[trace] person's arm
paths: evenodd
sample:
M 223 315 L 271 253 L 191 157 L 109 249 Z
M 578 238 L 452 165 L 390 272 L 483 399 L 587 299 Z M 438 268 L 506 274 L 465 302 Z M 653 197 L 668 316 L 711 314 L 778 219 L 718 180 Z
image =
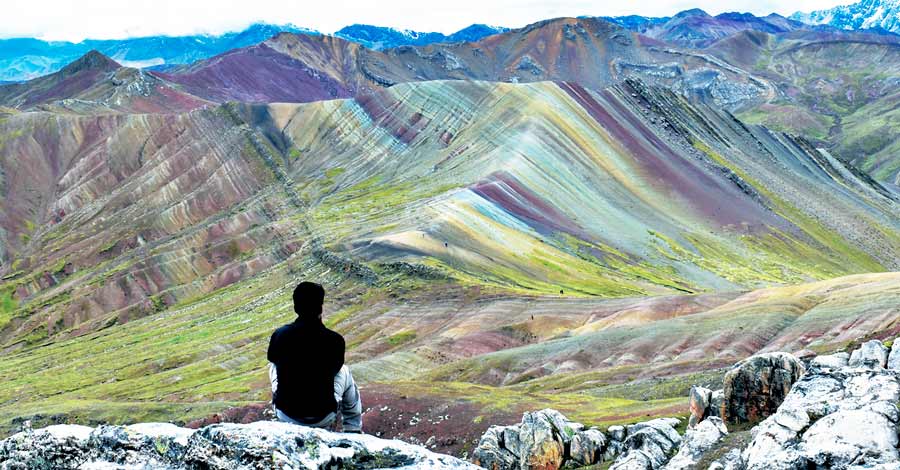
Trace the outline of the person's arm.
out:
M 278 361 L 281 355 L 280 350 L 278 343 L 278 331 L 276 330 L 271 336 L 268 348 L 267 354 L 267 358 L 270 363 L 277 364 Z
M 338 340 L 335 343 L 335 348 L 333 356 L 334 363 L 332 365 L 332 369 L 337 373 L 341 368 L 344 364 L 345 360 L 345 341 L 342 336 L 336 335 Z

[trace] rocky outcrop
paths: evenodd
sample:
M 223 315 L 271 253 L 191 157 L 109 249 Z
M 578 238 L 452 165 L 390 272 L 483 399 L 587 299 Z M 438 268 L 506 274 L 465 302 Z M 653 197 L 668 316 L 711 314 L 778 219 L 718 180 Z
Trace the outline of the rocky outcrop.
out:
M 739 362 L 724 376 L 724 388 L 723 419 L 729 423 L 740 423 L 757 422 L 774 413 L 790 391 L 792 386 L 805 372 L 804 366 L 797 358 L 788 353 L 776 352 L 757 355 Z
M 713 392 L 701 387 L 692 387 L 689 398 L 690 424 L 684 436 L 680 438 L 673 428 L 677 421 L 657 420 L 616 429 L 610 428 L 608 449 L 621 439 L 622 453 L 610 468 L 614 470 L 646 470 L 651 469 L 682 470 L 700 468 L 727 470 L 883 469 L 900 470 L 900 453 L 898 449 L 900 425 L 900 373 L 884 366 L 890 364 L 889 349 L 879 341 L 869 341 L 851 354 L 841 353 L 807 358 L 807 370 L 796 357 L 785 353 L 771 353 L 753 357 L 738 363 L 726 375 L 724 391 Z M 713 413 L 719 409 L 745 419 L 766 418 L 750 430 L 730 435 L 724 421 Z
M 575 432 L 583 430 L 583 425 L 569 422 L 559 411 L 547 409 L 535 412 L 525 413 L 519 426 L 491 427 L 482 438 L 474 454 L 474 463 L 493 470 L 515 469 L 557 469 L 561 467 L 566 457 L 565 452 L 566 446 Z
M 681 421 L 676 418 L 663 418 L 626 426 L 610 426 L 605 434 L 597 428 L 586 429 L 584 425 L 570 421 L 558 411 L 548 409 L 525 414 L 520 424 L 509 426 L 492 426 L 482 437 L 473 455 L 473 462 L 489 470 L 525 470 L 571 468 L 580 468 L 615 460 L 611 468 L 623 469 L 659 469 L 679 446 L 680 437 L 674 428 Z
M 182 470 L 187 469 L 232 470 L 275 468 L 317 469 L 354 468 L 455 469 L 476 470 L 476 466 L 452 457 L 433 453 L 423 448 L 398 441 L 386 440 L 367 435 L 343 434 L 277 422 L 263 421 L 250 424 L 216 424 L 197 430 L 184 429 L 170 424 L 143 424 L 128 426 L 101 426 L 97 428 L 73 425 L 59 425 L 32 431 L 27 429 L 0 442 L 0 468 L 7 470 L 56 470 L 93 468 Z
M 519 459 L 519 455 L 515 454 L 513 450 L 507 447 L 507 443 L 504 438 L 504 433 L 508 427 L 496 426 L 491 426 L 480 439 L 479 444 L 474 453 L 473 460 L 475 463 L 490 470 L 508 470 L 520 468 Z
M 595 428 L 587 429 L 582 424 L 569 421 L 565 416 L 555 410 L 547 409 L 540 411 L 525 413 L 520 424 L 511 426 L 492 426 L 482 437 L 474 453 L 473 459 L 474 463 L 490 470 L 534 469 L 559 469 L 568 461 L 577 466 L 590 465 L 600 461 L 606 440 L 602 432 Z
M 681 445 L 681 437 L 674 428 L 679 422 L 677 419 L 658 419 L 629 426 L 627 436 L 624 442 L 625 452 L 615 461 L 609 470 L 653 470 L 661 468 L 665 465 L 671 455 Z
M 900 382 L 896 372 L 884 369 L 880 360 L 882 348 L 870 342 L 852 354 L 856 361 L 851 360 L 849 365 L 840 367 L 842 357 L 829 357 L 811 361 L 810 371 L 796 383 L 775 414 L 767 418 L 752 430 L 752 440 L 742 453 L 742 460 L 747 470 L 779 469 L 788 470 L 812 468 L 848 469 L 855 468 L 898 468 L 897 440 L 899 415 L 896 404 L 900 398 Z
M 665 470 L 684 470 L 694 468 L 703 455 L 724 438 L 728 433 L 727 429 L 723 421 L 717 417 L 709 417 L 701 422 L 693 428 L 688 430 L 682 438 L 681 445 L 678 452 L 665 466 Z

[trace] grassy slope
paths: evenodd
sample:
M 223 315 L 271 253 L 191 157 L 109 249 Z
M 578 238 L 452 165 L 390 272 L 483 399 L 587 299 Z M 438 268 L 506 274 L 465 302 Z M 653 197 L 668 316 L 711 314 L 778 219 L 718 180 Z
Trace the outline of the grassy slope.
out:
M 896 158 L 900 151 L 900 139 L 895 138 L 900 130 L 900 94 L 895 93 L 884 98 L 862 107 L 845 118 L 840 143 L 836 151 L 841 155 L 862 155 L 856 162 L 876 179 L 900 185 L 900 158 Z
M 798 134 L 834 149 L 838 156 L 854 162 L 880 181 L 895 182 L 900 166 L 896 157 L 898 147 L 896 78 L 900 72 L 900 45 L 860 41 L 823 41 L 769 37 L 757 44 L 742 43 L 747 37 L 739 35 L 712 46 L 713 53 L 768 79 L 779 88 L 780 94 L 777 98 L 758 107 L 741 111 L 738 117 L 749 123 L 765 125 L 770 128 Z
M 853 339 L 876 332 L 897 334 L 900 325 L 879 306 L 895 305 L 900 295 L 896 274 L 849 277 L 805 286 L 769 289 L 746 294 L 704 312 L 686 316 L 688 330 L 671 327 L 674 320 L 657 320 L 641 315 L 627 322 L 638 326 L 594 326 L 591 321 L 571 332 L 572 337 L 453 362 L 436 369 L 426 381 L 405 379 L 368 382 L 360 372 L 363 389 L 391 390 L 394 395 L 425 399 L 436 407 L 444 403 L 465 402 L 481 420 L 490 423 L 493 415 L 548 406 L 558 408 L 586 422 L 603 426 L 653 416 L 685 413 L 685 393 L 695 382 L 715 386 L 722 368 L 753 350 L 722 350 L 720 343 L 733 341 L 726 331 L 741 328 L 733 319 L 748 318 L 757 329 L 759 318 L 774 310 L 794 311 L 791 321 L 781 322 L 759 345 L 791 350 L 809 347 L 822 351 L 839 349 Z M 268 401 L 264 351 L 269 332 L 294 316 L 289 307 L 289 290 L 279 287 L 295 275 L 327 278 L 339 298 L 329 307 L 332 324 L 347 309 L 358 312 L 359 304 L 372 305 L 375 316 L 393 317 L 402 313 L 415 298 L 403 299 L 416 289 L 392 288 L 395 313 L 378 311 L 372 299 L 381 298 L 378 290 L 361 291 L 351 283 L 329 274 L 323 266 L 300 255 L 292 261 L 294 273 L 275 270 L 259 278 L 222 291 L 200 302 L 156 316 L 111 327 L 82 337 L 8 354 L 0 362 L 0 420 L 5 430 L 15 429 L 17 418 L 38 416 L 38 424 L 57 420 L 79 422 L 132 422 L 142 420 L 190 421 L 230 407 Z M 617 360 L 582 371 L 559 370 L 542 378 L 500 387 L 480 383 L 476 372 L 491 368 L 511 368 L 517 362 L 547 362 L 547 348 L 580 356 L 613 357 Z M 388 365 L 400 350 L 426 355 L 430 344 L 413 341 L 394 345 L 389 328 L 370 337 L 365 330 L 354 329 L 354 322 L 346 319 L 335 326 L 349 338 L 351 358 L 359 350 L 381 349 Z M 653 331 L 652 342 L 673 346 L 690 336 L 684 356 L 694 356 L 693 364 L 660 353 L 647 362 L 634 356 L 644 348 L 625 343 L 614 349 L 591 343 L 599 337 L 634 337 Z M 442 332 L 430 335 L 432 344 L 439 344 L 458 328 L 449 323 Z M 447 380 L 441 371 L 464 369 L 465 375 Z M 437 364 L 427 361 L 422 367 L 433 368 Z M 375 403 L 397 404 L 389 400 Z

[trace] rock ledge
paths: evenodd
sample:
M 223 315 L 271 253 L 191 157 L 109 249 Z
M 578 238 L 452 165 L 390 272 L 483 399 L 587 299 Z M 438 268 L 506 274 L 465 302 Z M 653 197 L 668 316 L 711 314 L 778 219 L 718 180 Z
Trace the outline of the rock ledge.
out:
M 279 422 L 263 421 L 249 424 L 214 424 L 195 431 L 163 423 L 150 423 L 127 426 L 101 426 L 96 428 L 74 425 L 58 425 L 36 430 L 23 431 L 0 442 L 0 470 L 58 470 L 69 469 L 90 470 L 201 469 L 220 470 L 269 469 L 333 469 L 337 468 L 378 469 L 382 468 L 475 470 L 479 467 L 449 456 L 433 453 L 423 448 L 395 440 L 385 440 L 366 435 L 336 433 Z

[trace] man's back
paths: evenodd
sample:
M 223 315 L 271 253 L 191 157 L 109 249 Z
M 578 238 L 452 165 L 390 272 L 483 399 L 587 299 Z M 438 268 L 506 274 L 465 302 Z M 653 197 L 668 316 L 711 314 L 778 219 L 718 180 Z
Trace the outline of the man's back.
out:
M 268 352 L 268 360 L 276 366 L 278 380 L 274 398 L 275 408 L 295 419 L 315 422 L 322 419 L 336 410 L 337 405 L 334 395 L 334 378 L 343 365 L 345 345 L 342 336 L 326 328 L 318 319 L 299 319 L 293 323 L 283 326 L 274 332 L 270 341 Z

